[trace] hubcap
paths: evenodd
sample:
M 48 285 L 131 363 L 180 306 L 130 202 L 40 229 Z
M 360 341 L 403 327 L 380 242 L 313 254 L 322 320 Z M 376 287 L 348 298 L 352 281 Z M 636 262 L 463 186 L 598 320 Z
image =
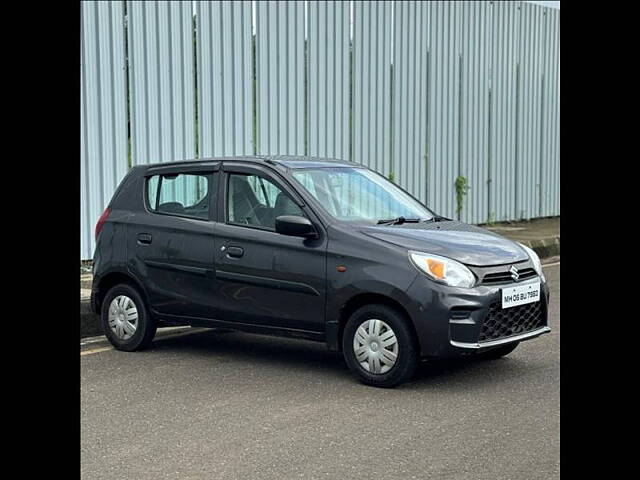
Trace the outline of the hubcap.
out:
M 124 295 L 121 295 L 114 298 L 111 303 L 109 309 L 109 314 L 108 319 L 110 328 L 119 339 L 127 340 L 135 334 L 138 323 L 138 314 L 136 306 L 132 299 Z
M 354 336 L 353 345 L 355 355 L 357 360 L 366 371 L 376 374 L 383 374 L 387 372 L 395 365 L 398 354 L 398 343 L 396 335 L 389 325 L 383 321 L 378 319 L 371 319 L 363 322 L 358 328 Z

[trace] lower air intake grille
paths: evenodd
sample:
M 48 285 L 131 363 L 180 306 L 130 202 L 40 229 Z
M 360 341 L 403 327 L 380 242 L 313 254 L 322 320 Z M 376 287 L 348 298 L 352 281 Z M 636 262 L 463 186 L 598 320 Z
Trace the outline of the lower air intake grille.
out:
M 544 326 L 544 319 L 541 301 L 503 309 L 502 310 L 500 302 L 495 302 L 490 305 L 488 313 L 483 322 L 479 340 L 480 342 L 489 341 L 505 338 L 535 330 Z

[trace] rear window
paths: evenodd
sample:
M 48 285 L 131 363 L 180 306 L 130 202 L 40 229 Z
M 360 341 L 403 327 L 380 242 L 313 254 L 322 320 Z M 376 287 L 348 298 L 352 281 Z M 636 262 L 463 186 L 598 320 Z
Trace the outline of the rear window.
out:
M 157 213 L 171 214 L 205 219 L 209 219 L 210 176 L 203 174 L 174 174 L 170 175 L 157 175 L 147 178 L 147 204 L 150 210 Z

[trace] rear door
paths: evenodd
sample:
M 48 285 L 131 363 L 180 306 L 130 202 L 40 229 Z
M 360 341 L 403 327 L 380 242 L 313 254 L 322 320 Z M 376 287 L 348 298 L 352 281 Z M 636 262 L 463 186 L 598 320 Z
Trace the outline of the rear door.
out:
M 287 181 L 266 167 L 224 161 L 219 192 L 218 215 L 220 220 L 215 238 L 217 291 L 221 318 L 228 321 L 273 326 L 317 332 L 325 332 L 326 256 L 327 238 L 317 218 L 303 203 Z M 280 215 L 304 215 L 312 221 L 320 233 L 320 239 L 311 239 L 282 235 L 275 232 L 275 218 Z
M 218 173 L 219 163 L 211 167 L 157 167 L 148 171 L 144 179 L 144 210 L 133 214 L 128 226 L 129 256 L 132 267 L 144 281 L 152 310 L 164 315 L 212 318 L 217 317 L 217 305 L 215 290 L 214 246 Z

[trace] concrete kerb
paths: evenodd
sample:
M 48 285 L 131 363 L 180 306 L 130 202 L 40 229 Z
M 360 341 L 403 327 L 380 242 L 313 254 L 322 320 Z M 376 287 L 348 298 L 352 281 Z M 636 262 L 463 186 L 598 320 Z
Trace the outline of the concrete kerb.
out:
M 519 241 L 523 244 L 534 250 L 541 259 L 554 256 L 560 256 L 560 236 L 542 239 Z

